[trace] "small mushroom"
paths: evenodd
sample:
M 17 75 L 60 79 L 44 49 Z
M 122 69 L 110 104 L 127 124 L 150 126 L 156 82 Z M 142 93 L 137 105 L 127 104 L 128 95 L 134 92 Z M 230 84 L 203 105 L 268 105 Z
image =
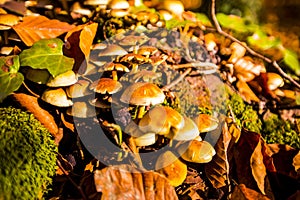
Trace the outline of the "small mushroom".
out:
M 50 87 L 59 87 L 68 86 L 72 85 L 78 81 L 77 75 L 71 70 L 70 70 L 66 72 L 58 75 L 55 77 L 50 77 L 46 85 Z
M 99 80 L 95 81 L 91 84 L 89 88 L 95 92 L 97 93 L 104 94 L 108 93 L 109 94 L 113 94 L 121 90 L 122 88 L 122 84 L 118 81 L 108 78 L 100 78 Z
M 219 122 L 218 119 L 210 115 L 206 114 L 200 114 L 193 118 L 193 119 L 197 126 L 200 133 L 207 132 L 211 131 L 217 128 Z
M 68 97 L 73 98 L 77 98 L 86 96 L 92 94 L 92 92 L 88 89 L 89 87 L 89 81 L 85 80 L 79 80 L 76 83 L 66 88 L 66 92 L 68 96 Z
M 79 2 L 75 2 L 71 7 L 71 15 L 73 18 L 74 19 L 81 18 L 82 16 L 86 16 L 91 17 L 92 13 L 91 10 L 82 7 Z
M 101 70 L 98 71 L 102 72 L 102 71 L 106 72 L 110 71 L 112 74 L 112 79 L 114 80 L 118 80 L 118 74 L 116 73 L 121 72 L 125 73 L 130 71 L 126 66 L 120 63 L 108 62 L 110 63 L 106 63 Z
M 8 44 L 8 29 L 9 31 L 12 27 L 13 26 L 19 23 L 20 19 L 21 18 L 17 16 L 12 14 L 0 14 L 0 31 L 3 31 L 4 37 L 4 44 Z
M 158 157 L 158 158 L 155 165 L 155 170 L 163 175 L 169 180 L 171 185 L 175 187 L 176 187 L 182 184 L 186 178 L 187 174 L 187 165 L 180 161 L 176 155 L 170 151 L 166 151 Z
M 267 74 L 267 79 L 268 77 L 267 83 L 268 87 L 270 90 L 274 90 L 278 88 L 278 87 L 282 87 L 284 85 L 284 81 L 282 77 L 279 74 L 270 72 L 268 73 Z
M 131 121 L 125 128 L 125 132 L 128 134 L 132 136 L 136 146 L 147 146 L 151 145 L 155 143 L 157 139 L 157 137 L 155 133 L 145 133 L 140 130 L 138 125 L 133 121 Z
M 120 46 L 115 44 L 111 44 L 109 45 L 98 54 L 99 57 L 106 57 L 121 56 L 126 55 L 128 52 Z
M 111 16 L 121 18 L 119 17 L 123 17 L 127 15 L 128 14 L 130 5 L 129 5 L 128 1 L 124 0 L 113 0 L 109 2 L 108 6 L 111 10 L 110 12 Z
M 138 49 L 137 53 L 142 55 L 146 57 L 147 58 L 148 58 L 152 55 L 158 52 L 158 49 L 156 47 L 150 46 L 142 46 Z
M 72 107 L 69 107 L 66 112 L 68 115 L 79 118 L 88 118 L 93 117 L 97 115 L 96 110 L 85 102 L 75 102 Z
M 170 107 L 166 106 L 155 106 L 155 107 L 149 110 L 141 119 L 138 124 L 141 131 L 145 133 L 156 133 L 156 134 L 165 136 L 172 139 L 174 136 L 178 134 L 179 130 L 183 128 L 184 126 L 184 117 L 179 113 L 175 110 Z
M 158 7 L 159 10 L 162 9 L 166 10 L 170 12 L 174 15 L 179 19 L 182 20 L 182 15 L 184 11 L 184 7 L 183 3 L 179 0 L 166 0 L 162 2 Z
M 129 53 L 127 54 L 121 58 L 120 62 L 126 62 L 130 64 L 131 64 L 132 68 L 132 72 L 134 73 L 137 72 L 138 69 L 138 65 L 146 63 L 151 61 L 151 60 L 139 54 L 131 53 Z
M 183 141 L 192 140 L 196 138 L 199 134 L 198 128 L 194 121 L 191 119 L 187 117 L 184 117 L 184 126 L 178 130 L 178 133 L 171 138 L 170 139 L 178 140 L 179 141 Z
M 191 142 L 187 142 L 183 144 L 180 145 L 177 150 L 178 152 L 181 156 L 181 158 L 189 162 L 198 163 L 207 163 L 211 161 L 213 157 L 216 153 L 214 149 L 211 144 L 206 141 L 192 140 Z
M 69 99 L 68 98 L 65 91 L 61 88 L 56 88 L 58 89 L 46 89 L 43 93 L 41 99 L 46 102 L 52 105 L 59 107 L 68 107 L 73 105 L 73 102 Z

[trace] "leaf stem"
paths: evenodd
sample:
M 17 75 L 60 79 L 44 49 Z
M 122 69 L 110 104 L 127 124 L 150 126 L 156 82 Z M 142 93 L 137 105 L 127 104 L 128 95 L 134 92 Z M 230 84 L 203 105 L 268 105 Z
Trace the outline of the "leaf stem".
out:
M 249 47 L 244 43 L 243 43 L 239 40 L 231 35 L 223 31 L 216 17 L 215 4 L 215 0 L 211 0 L 211 15 L 213 22 L 214 25 L 218 33 L 228 38 L 233 41 L 238 43 L 244 47 L 250 54 L 263 60 L 268 63 L 273 65 L 273 66 L 284 78 L 288 80 L 292 83 L 298 88 L 300 89 L 300 84 L 294 80 L 294 79 L 284 72 L 276 61 L 269 58 L 255 51 Z
M 25 88 L 34 96 L 38 98 L 40 98 L 40 96 L 32 91 L 26 84 L 24 81 L 22 83 Z

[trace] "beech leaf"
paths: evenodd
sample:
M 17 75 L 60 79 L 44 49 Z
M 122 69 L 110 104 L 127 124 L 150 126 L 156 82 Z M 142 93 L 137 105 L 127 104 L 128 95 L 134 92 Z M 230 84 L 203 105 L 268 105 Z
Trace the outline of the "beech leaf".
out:
M 65 22 L 61 22 L 61 21 L 55 19 L 51 20 L 44 16 L 28 16 L 23 18 L 23 22 L 17 24 L 17 25 L 13 26 L 13 30 L 14 29 L 21 39 L 27 46 L 31 46 L 36 42 L 42 39 L 46 39 L 55 38 L 64 33 L 74 28 L 74 25 L 71 25 Z
M 43 39 L 35 43 L 34 44 L 30 49 L 23 50 L 21 54 L 20 55 L 20 60 L 21 66 L 29 66 L 35 69 L 47 69 L 51 75 L 55 77 L 56 76 L 67 71 L 72 70 L 74 63 L 74 59 L 64 56 L 62 50 L 63 43 L 60 39 L 56 38 L 52 39 Z
M 94 175 L 95 184 L 97 192 L 102 192 L 102 199 L 110 200 L 119 199 L 124 199 L 133 200 L 137 199 L 150 200 L 156 199 L 165 200 L 174 200 L 178 199 L 177 195 L 174 188 L 170 185 L 168 179 L 156 172 L 150 171 L 143 171 L 132 167 L 128 165 L 117 165 L 107 167 L 101 170 L 95 170 Z
M 260 189 L 261 193 L 265 195 L 265 182 L 264 180 L 267 174 L 266 169 L 266 168 L 263 162 L 262 147 L 261 141 L 260 139 L 252 154 L 250 159 L 250 163 L 252 171 L 252 174 L 256 182 L 259 189 Z
M 261 194 L 254 190 L 247 188 L 244 184 L 240 184 L 235 187 L 232 194 L 231 199 L 246 200 L 271 200 L 266 196 Z
M 9 56 L 7 57 L 0 57 L 0 102 L 1 102 L 11 93 L 17 90 L 21 85 L 24 80 L 24 78 L 22 74 L 18 72 L 20 66 L 19 61 L 19 57 L 17 56 Z
M 212 161 L 206 164 L 205 167 L 205 171 L 209 180 L 215 188 L 220 188 L 229 184 L 229 167 L 230 167 L 228 155 L 229 153 L 232 154 L 231 150 L 232 148 L 232 144 L 236 141 L 232 140 L 232 135 L 229 133 L 227 123 L 224 123 L 222 127 L 222 132 L 217 142 L 214 147 L 216 151 L 216 155 L 213 157 Z M 232 158 L 231 154 L 230 157 Z
M 79 72 L 79 74 L 83 74 L 85 72 L 86 68 L 86 62 L 83 62 L 89 59 L 90 49 L 91 46 L 95 37 L 98 25 L 97 23 L 90 23 L 86 24 L 80 25 L 69 31 L 65 37 L 65 39 L 66 45 L 65 45 L 63 50 L 65 55 L 67 56 L 75 59 L 75 63 L 72 71 Z

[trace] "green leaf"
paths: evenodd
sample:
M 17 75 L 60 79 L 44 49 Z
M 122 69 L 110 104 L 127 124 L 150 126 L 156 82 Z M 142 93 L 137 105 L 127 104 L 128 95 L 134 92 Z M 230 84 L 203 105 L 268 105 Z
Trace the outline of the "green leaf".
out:
M 23 51 L 20 55 L 20 60 L 21 66 L 29 66 L 35 69 L 47 69 L 51 75 L 55 77 L 56 76 L 69 70 L 72 70 L 74 64 L 74 60 L 73 58 L 69 58 L 63 55 L 63 43 L 60 39 L 56 38 L 52 39 L 43 39 L 33 44 L 33 46 L 29 49 Z
M 266 50 L 272 48 L 279 47 L 277 46 L 281 45 L 281 42 L 279 38 L 274 38 L 276 37 L 269 36 L 264 32 L 263 31 L 258 29 L 258 30 L 255 31 L 253 35 L 248 37 L 247 40 L 249 44 L 261 48 L 259 49 Z
M 284 56 L 283 60 L 286 65 L 292 70 L 293 70 L 296 75 L 299 76 L 300 74 L 300 67 L 298 58 L 296 53 L 290 50 L 286 49 L 284 49 L 283 52 Z
M 22 83 L 24 79 L 23 75 L 21 73 L 17 72 L 18 73 L 4 73 L 0 74 L 0 95 L 0 102 L 1 102 L 10 94 L 18 89 Z
M 9 56 L 5 57 L 0 57 L 0 74 L 7 73 L 17 73 L 19 69 L 20 65 L 19 61 L 19 57 L 17 56 Z
M 198 21 L 199 20 L 204 26 L 212 26 L 212 25 L 209 19 L 206 14 L 202 13 L 196 13 L 196 17 Z
M 177 27 L 181 27 L 179 26 L 183 27 L 187 24 L 191 22 L 188 20 L 181 21 L 177 19 L 173 18 L 169 20 L 166 20 L 166 28 L 169 29 L 175 28 Z
M 258 26 L 254 24 L 252 24 L 248 22 L 242 18 L 238 16 L 234 15 L 227 15 L 223 13 L 219 13 L 216 15 L 218 22 L 219 20 L 220 25 L 226 28 L 242 33 L 250 32 L 254 32 L 257 28 Z

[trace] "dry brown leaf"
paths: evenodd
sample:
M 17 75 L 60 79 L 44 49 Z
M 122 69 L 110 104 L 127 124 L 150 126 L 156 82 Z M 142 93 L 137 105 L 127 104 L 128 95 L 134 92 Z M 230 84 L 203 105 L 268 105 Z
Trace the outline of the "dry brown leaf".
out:
M 240 94 L 245 100 L 246 101 L 249 103 L 251 103 L 251 101 L 257 102 L 261 101 L 259 99 L 248 85 L 247 83 L 241 80 L 239 80 L 236 85 Z
M 102 192 L 102 199 L 109 200 L 121 199 L 134 200 L 138 199 L 143 200 L 174 200 L 178 199 L 177 195 L 174 188 L 170 185 L 168 180 L 163 176 L 158 173 L 151 171 L 146 171 L 144 172 L 138 169 L 132 167 L 128 165 L 117 165 L 107 167 L 101 170 L 96 170 L 94 174 L 95 185 L 97 192 Z
M 85 72 L 86 68 L 86 62 L 83 62 L 87 60 L 88 60 L 90 52 L 90 48 L 92 45 L 94 38 L 95 37 L 98 25 L 97 23 L 88 23 L 81 25 L 77 26 L 68 32 L 65 37 L 65 41 L 67 45 L 64 46 L 64 54 L 67 56 L 75 59 L 75 63 L 73 69 L 76 73 L 78 70 L 81 75 Z
M 13 26 L 13 28 L 19 36 L 24 43 L 28 46 L 32 46 L 33 44 L 41 39 L 46 39 L 55 38 L 60 35 L 74 28 L 74 25 L 71 25 L 65 22 L 61 22 L 61 21 L 55 19 L 51 20 L 46 17 L 42 16 L 28 16 L 23 18 L 23 22 L 17 24 L 17 25 Z
M 41 122 L 49 131 L 55 138 L 59 137 L 59 134 L 58 127 L 54 119 L 54 118 L 48 111 L 41 108 L 38 102 L 38 98 L 22 93 L 15 93 L 11 95 L 19 104 L 35 116 L 35 118 Z
M 231 197 L 232 200 L 271 200 L 268 197 L 262 194 L 257 192 L 257 191 L 247 188 L 244 184 L 241 184 L 235 187 Z
M 232 144 L 236 141 L 232 140 L 232 135 L 229 133 L 227 123 L 225 122 L 222 127 L 222 132 L 215 146 L 214 147 L 216 151 L 216 155 L 213 157 L 212 161 L 206 164 L 205 167 L 205 171 L 209 180 L 215 188 L 220 188 L 229 184 L 230 183 L 229 178 L 229 163 L 228 154 L 231 150 Z
M 264 181 L 267 174 L 266 169 L 266 168 L 263 162 L 262 147 L 261 141 L 260 139 L 252 154 L 250 159 L 250 163 L 252 171 L 252 174 L 256 182 L 259 189 L 260 189 L 261 193 L 265 195 L 265 181 Z

